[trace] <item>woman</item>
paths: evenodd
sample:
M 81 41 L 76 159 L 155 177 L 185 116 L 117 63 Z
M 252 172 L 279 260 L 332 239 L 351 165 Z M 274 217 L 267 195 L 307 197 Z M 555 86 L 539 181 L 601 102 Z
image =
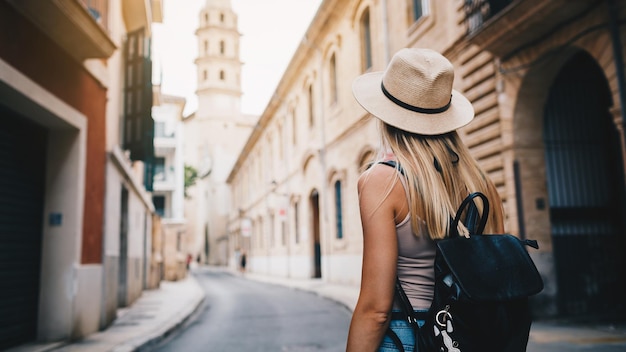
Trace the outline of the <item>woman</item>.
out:
M 501 233 L 503 229 L 503 215 L 501 201 L 493 184 L 469 153 L 455 130 L 473 120 L 474 111 L 470 102 L 452 87 L 454 76 L 452 64 L 440 54 L 429 49 L 401 49 L 395 54 L 385 72 L 365 73 L 353 82 L 353 92 L 356 99 L 366 110 L 378 119 L 381 136 L 381 149 L 379 159 L 360 176 L 358 183 L 359 201 L 363 233 L 363 262 L 360 294 L 353 314 L 348 337 L 347 351 L 397 351 L 393 342 L 385 333 L 388 327 L 398 335 L 406 351 L 413 351 L 414 335 L 406 320 L 394 320 L 393 311 L 400 311 L 400 306 L 394 300 L 394 286 L 397 275 L 415 311 L 425 311 L 429 308 L 434 286 L 434 271 L 435 241 L 446 236 L 450 221 L 463 199 L 471 192 L 479 191 L 485 194 L 494 208 L 487 223 L 485 233 Z M 392 160 L 397 164 L 395 169 L 379 162 Z

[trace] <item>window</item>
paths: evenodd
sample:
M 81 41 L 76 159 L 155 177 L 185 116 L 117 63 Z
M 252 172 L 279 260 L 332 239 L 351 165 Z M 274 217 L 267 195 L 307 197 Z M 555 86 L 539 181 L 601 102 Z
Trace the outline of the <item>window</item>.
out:
M 278 156 L 281 161 L 284 157 L 284 143 L 283 128 L 281 124 L 280 123 L 277 127 L 278 131 L 277 130 L 278 138 L 277 142 L 278 144 Z
M 155 137 L 165 137 L 165 123 L 161 121 L 157 121 L 159 122 L 155 122 Z
M 269 132 L 268 137 L 268 139 L 266 143 L 267 147 L 267 158 L 266 167 L 263 169 L 266 169 L 266 174 L 270 177 L 273 175 L 274 171 L 274 155 L 275 150 L 274 137 L 272 132 Z
M 209 44 L 208 40 L 205 40 L 204 43 L 204 50 L 205 54 L 208 54 L 209 50 Z
M 209 16 L 208 13 L 205 13 L 204 16 L 204 20 L 205 24 L 208 24 L 209 20 Z
M 413 19 L 416 20 L 417 20 L 422 17 L 423 13 L 422 12 L 422 0 L 413 0 Z
M 282 244 L 284 247 L 287 243 L 287 222 L 285 221 L 281 221 L 281 236 Z
M 336 181 L 334 185 L 335 198 L 336 216 L 336 238 L 341 239 L 343 238 L 342 214 L 342 210 L 341 187 L 341 181 Z
M 293 206 L 294 222 L 294 228 L 295 242 L 297 245 L 300 241 L 299 222 L 299 203 L 296 201 Z
M 219 75 L 220 79 L 220 80 L 224 81 L 225 79 L 225 72 L 222 70 L 221 70 Z
M 370 18 L 370 14 L 369 9 L 365 9 L 361 17 L 360 23 L 361 31 L 361 47 L 362 67 L 362 71 L 364 72 L 372 68 L 372 46 L 371 35 Z
M 225 51 L 225 43 L 222 39 L 222 41 L 220 41 L 220 54 L 223 55 L 224 55 Z
M 153 204 L 155 208 L 155 211 L 159 216 L 164 217 L 165 215 L 165 197 L 163 196 L 162 196 L 157 195 L 153 196 Z
M 314 125 L 314 104 L 313 87 L 311 83 L 308 87 L 308 103 L 309 121 L 309 125 L 310 127 Z
M 222 13 L 220 13 L 220 22 L 223 23 L 225 18 L 224 14 Z
M 292 118 L 292 144 L 294 145 L 296 144 L 297 134 L 297 121 L 296 110 L 295 108 L 291 110 Z
M 165 158 L 163 157 L 155 157 L 153 166 L 154 174 L 153 172 L 154 181 L 165 181 L 166 177 L 165 176 Z
M 414 22 L 420 19 L 420 18 L 426 14 L 426 7 L 424 2 L 428 0 L 412 0 L 412 18 Z
M 329 75 L 330 87 L 332 103 L 337 103 L 338 99 L 337 83 L 336 62 L 336 57 L 335 53 L 333 53 L 330 59 L 329 68 Z
M 205 70 L 203 70 L 203 79 L 205 82 L 208 78 L 208 72 L 205 68 Z

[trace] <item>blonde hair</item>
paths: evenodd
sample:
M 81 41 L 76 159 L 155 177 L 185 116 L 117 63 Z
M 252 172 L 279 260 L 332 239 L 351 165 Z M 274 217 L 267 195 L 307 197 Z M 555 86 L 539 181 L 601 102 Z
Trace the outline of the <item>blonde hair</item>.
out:
M 423 220 L 431 239 L 440 239 L 447 236 L 451 220 L 463 200 L 469 193 L 479 191 L 485 194 L 492 205 L 485 232 L 495 231 L 500 228 L 503 220 L 499 207 L 494 204 L 501 201 L 493 184 L 485 174 L 455 131 L 440 135 L 430 136 L 420 135 L 398 129 L 379 120 L 382 139 L 382 150 L 391 152 L 395 157 L 407 181 L 409 199 L 408 200 L 413 232 L 418 235 Z M 482 212 L 482 202 L 476 201 L 477 208 Z

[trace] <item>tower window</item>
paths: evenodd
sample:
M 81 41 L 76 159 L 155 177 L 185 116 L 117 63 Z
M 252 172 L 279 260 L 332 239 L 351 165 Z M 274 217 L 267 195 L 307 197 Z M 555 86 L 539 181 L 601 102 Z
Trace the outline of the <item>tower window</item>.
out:
M 208 79 L 208 72 L 207 70 L 203 70 L 203 80 L 207 81 L 206 80 Z
M 204 50 L 205 54 L 208 54 L 209 48 L 209 44 L 208 40 L 205 40 L 204 43 Z
M 205 13 L 204 18 L 205 25 L 206 24 L 210 23 L 209 22 L 209 17 L 208 13 Z
M 225 43 L 224 41 L 220 41 L 220 54 L 222 54 L 222 56 L 225 52 Z
M 224 81 L 225 79 L 225 73 L 222 69 L 220 72 L 220 80 Z
M 224 14 L 222 13 L 220 13 L 220 22 L 223 23 L 225 18 Z

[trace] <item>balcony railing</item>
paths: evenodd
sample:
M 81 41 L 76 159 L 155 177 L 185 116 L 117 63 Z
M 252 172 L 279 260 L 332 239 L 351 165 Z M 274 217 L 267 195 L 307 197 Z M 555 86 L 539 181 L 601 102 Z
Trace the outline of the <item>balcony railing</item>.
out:
M 79 0 L 79 2 L 83 4 L 89 13 L 94 19 L 104 30 L 108 32 L 108 6 L 109 0 Z
M 469 34 L 476 32 L 484 23 L 504 9 L 514 1 L 512 0 L 465 0 L 465 4 L 464 7 L 466 16 L 467 32 Z
M 465 0 L 464 5 L 467 32 L 466 39 L 471 43 L 505 60 L 522 47 L 546 37 L 562 24 L 567 23 L 588 13 L 594 8 L 601 5 L 603 1 L 585 0 L 494 0 Z

